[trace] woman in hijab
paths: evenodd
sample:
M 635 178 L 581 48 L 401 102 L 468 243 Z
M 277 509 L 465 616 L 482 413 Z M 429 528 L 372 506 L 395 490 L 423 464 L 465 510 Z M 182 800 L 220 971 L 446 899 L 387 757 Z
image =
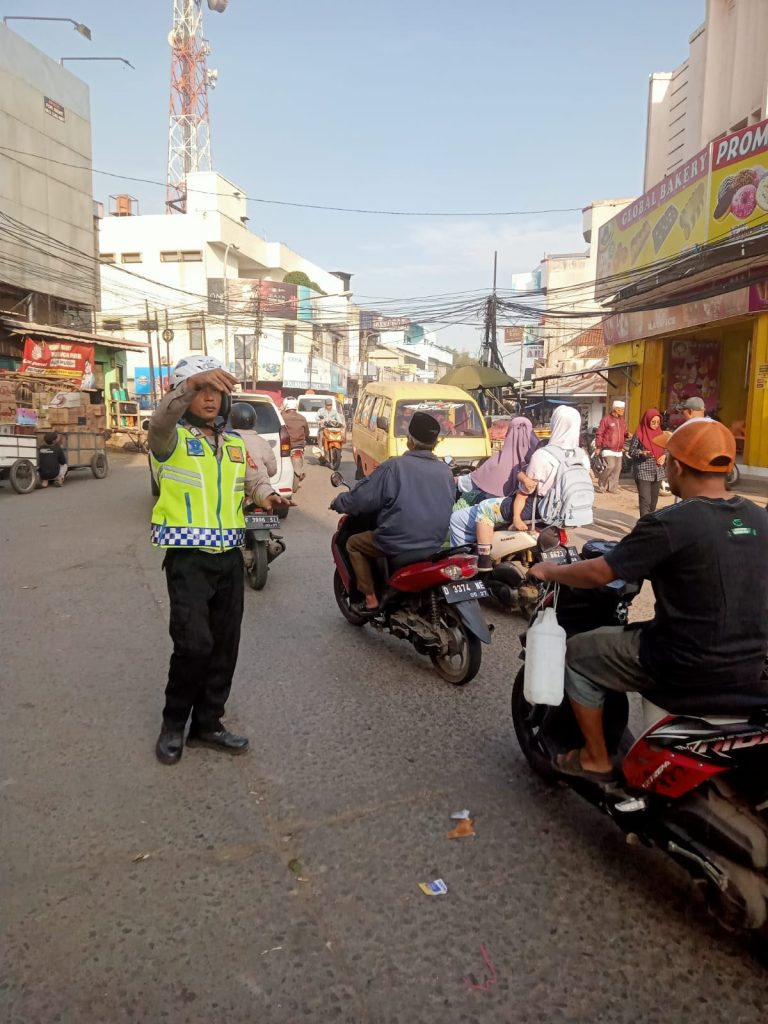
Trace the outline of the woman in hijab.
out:
M 656 443 L 662 432 L 662 418 L 659 410 L 651 408 L 645 412 L 637 429 L 630 442 L 628 453 L 632 461 L 633 472 L 639 496 L 639 514 L 641 518 L 656 510 L 661 484 L 666 478 L 666 449 Z
M 527 469 L 520 473 L 518 490 L 514 498 L 512 512 L 512 522 L 515 529 L 525 531 L 530 528 L 523 518 L 532 516 L 531 506 L 533 498 L 543 498 L 548 494 L 555 482 L 560 461 L 547 450 L 551 445 L 567 451 L 575 451 L 582 457 L 585 468 L 590 469 L 589 459 L 586 453 L 580 446 L 581 416 L 578 410 L 569 406 L 557 406 L 550 419 L 551 435 L 546 446 L 538 448 L 534 453 Z
M 526 417 L 515 417 L 510 424 L 502 451 L 495 454 L 469 476 L 471 491 L 464 496 L 468 502 L 476 502 L 469 507 L 460 507 L 452 514 L 450 525 L 451 542 L 455 545 L 478 543 L 479 571 L 487 571 L 491 568 L 490 549 L 494 526 L 498 523 L 506 522 L 505 512 L 509 515 L 512 497 L 518 485 L 518 475 L 527 465 L 539 442 L 534 433 L 532 423 Z

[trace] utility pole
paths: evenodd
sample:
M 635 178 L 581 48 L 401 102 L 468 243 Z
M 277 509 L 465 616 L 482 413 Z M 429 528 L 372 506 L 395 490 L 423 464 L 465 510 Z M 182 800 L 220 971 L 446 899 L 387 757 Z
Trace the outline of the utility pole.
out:
M 261 292 L 259 289 L 256 301 L 256 311 L 255 330 L 254 349 L 251 366 L 252 372 L 252 385 L 255 390 L 259 373 L 259 348 L 263 317 L 262 315 Z
M 159 396 L 162 400 L 163 395 L 162 378 L 162 366 L 161 343 L 159 327 L 157 316 L 157 309 L 154 312 L 154 322 L 157 351 L 157 361 L 159 381 Z
M 149 315 L 149 309 L 148 300 L 145 300 L 145 314 L 146 312 L 145 326 L 147 337 L 147 346 L 150 376 L 152 401 L 157 401 L 154 361 L 152 346 L 151 323 Z
M 486 366 L 492 366 L 504 370 L 498 353 L 497 334 L 497 251 L 495 251 L 493 266 L 493 291 L 486 301 L 484 337 L 480 362 Z

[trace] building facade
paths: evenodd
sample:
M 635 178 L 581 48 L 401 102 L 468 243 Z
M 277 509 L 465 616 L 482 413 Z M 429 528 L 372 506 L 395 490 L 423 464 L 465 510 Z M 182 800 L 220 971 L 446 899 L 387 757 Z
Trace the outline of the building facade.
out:
M 708 410 L 732 428 L 744 472 L 768 476 L 768 122 L 766 118 L 768 6 L 758 0 L 708 0 L 706 23 L 691 36 L 689 60 L 665 82 L 652 77 L 646 155 L 646 191 L 599 231 L 597 295 L 612 311 L 603 324 L 611 365 L 623 368 L 610 378 L 616 384 L 631 366 L 629 421 L 636 423 L 645 408 L 655 407 L 667 412 L 672 427 L 680 420 L 680 406 L 689 396 L 703 397 Z
M 120 337 L 98 335 L 94 319 L 99 300 L 99 275 L 96 240 L 97 211 L 93 201 L 91 161 L 92 157 L 89 86 L 4 25 L 0 25 L 0 248 L 0 369 L 13 373 L 23 368 L 26 343 L 59 359 L 64 346 L 80 346 L 93 361 L 91 382 L 108 395 L 123 382 L 126 360 L 125 345 Z
M 219 357 L 244 385 L 279 394 L 312 389 L 346 395 L 351 331 L 355 324 L 348 287 L 349 275 L 329 273 L 278 242 L 269 242 L 248 230 L 245 193 L 215 171 L 189 174 L 186 214 L 141 214 L 131 196 L 111 196 L 109 211 L 100 224 L 102 310 L 99 318 L 101 329 L 137 338 L 152 338 L 152 360 L 130 359 L 129 378 L 137 395 L 150 400 L 164 385 L 169 366 L 188 353 L 202 352 Z

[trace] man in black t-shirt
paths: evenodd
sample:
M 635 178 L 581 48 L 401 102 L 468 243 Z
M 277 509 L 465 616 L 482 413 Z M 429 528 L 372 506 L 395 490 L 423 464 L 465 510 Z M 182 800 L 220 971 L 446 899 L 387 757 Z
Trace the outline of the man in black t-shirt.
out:
M 68 467 L 66 455 L 61 445 L 59 435 L 54 432 L 49 432 L 44 435 L 43 443 L 38 450 L 38 471 L 42 487 L 47 487 L 51 480 L 58 486 L 62 486 Z
M 655 618 L 637 628 L 607 627 L 572 637 L 567 644 L 565 687 L 586 742 L 584 749 L 560 756 L 557 767 L 563 772 L 607 782 L 613 772 L 602 729 L 602 708 L 607 690 L 643 692 L 654 702 L 675 713 L 722 713 L 736 707 L 768 707 L 768 685 L 761 677 L 768 645 L 768 518 L 763 510 L 742 497 L 729 498 L 724 482 L 735 458 L 735 440 L 721 423 L 695 418 L 658 442 L 668 449 L 668 477 L 671 491 L 682 499 L 679 503 L 643 517 L 629 534 L 606 556 L 565 566 L 535 565 L 529 575 L 579 588 L 599 587 L 619 578 L 651 581 L 656 599 Z

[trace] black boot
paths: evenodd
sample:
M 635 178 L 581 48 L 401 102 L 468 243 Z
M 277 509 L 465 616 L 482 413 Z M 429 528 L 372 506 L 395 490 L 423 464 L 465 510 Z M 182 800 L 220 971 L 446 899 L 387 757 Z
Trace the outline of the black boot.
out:
M 205 747 L 235 755 L 242 754 L 249 750 L 249 742 L 246 737 L 233 734 L 221 726 L 214 730 L 204 730 L 193 725 L 190 730 L 186 744 L 191 747 Z
M 164 724 L 162 728 L 156 744 L 156 756 L 163 764 L 170 765 L 177 764 L 182 755 L 184 744 L 184 730 L 169 726 Z

